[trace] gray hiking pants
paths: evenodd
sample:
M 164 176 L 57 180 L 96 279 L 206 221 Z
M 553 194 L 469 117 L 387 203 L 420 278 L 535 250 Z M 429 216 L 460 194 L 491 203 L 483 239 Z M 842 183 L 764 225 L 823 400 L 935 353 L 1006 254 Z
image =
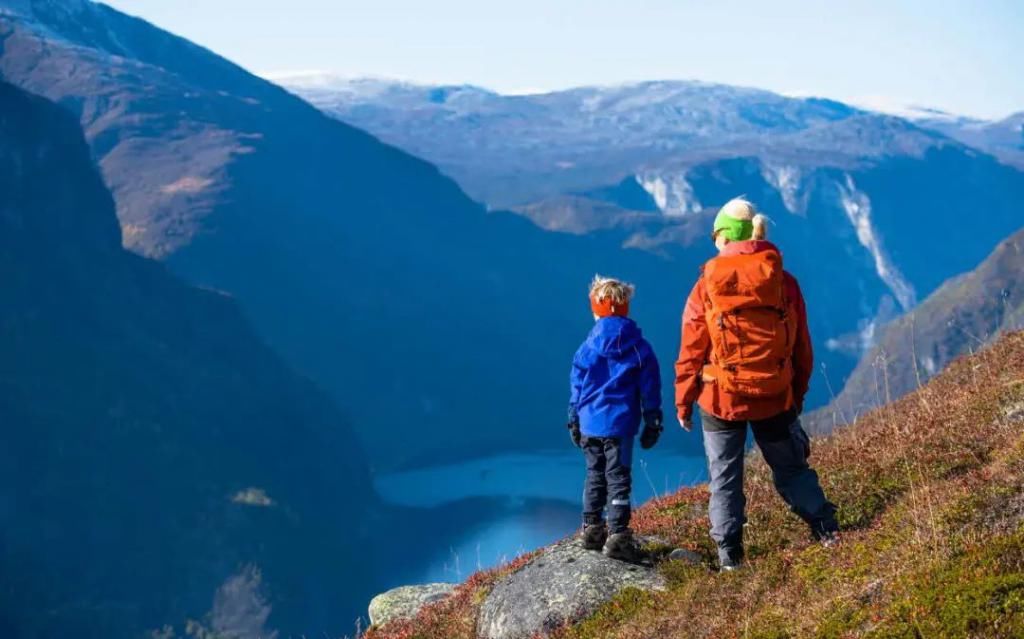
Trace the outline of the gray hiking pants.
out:
M 835 506 L 826 499 L 816 473 L 807 462 L 810 451 L 809 440 L 793 410 L 768 419 L 750 422 L 755 441 L 772 472 L 775 488 L 790 508 L 808 524 L 815 538 L 839 529 L 835 519 Z M 709 472 L 711 536 L 718 546 L 720 559 L 740 560 L 743 555 L 743 526 L 746 521 L 743 482 L 747 422 L 723 420 L 701 411 L 702 421 Z

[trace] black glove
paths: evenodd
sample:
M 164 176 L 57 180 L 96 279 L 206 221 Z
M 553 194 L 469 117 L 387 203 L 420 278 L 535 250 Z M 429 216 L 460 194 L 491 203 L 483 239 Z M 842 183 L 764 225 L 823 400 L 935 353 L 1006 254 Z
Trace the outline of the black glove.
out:
M 578 448 L 582 448 L 581 444 L 582 436 L 579 423 L 578 421 L 576 422 L 570 422 L 566 425 L 569 430 L 571 439 L 574 445 Z
M 663 429 L 662 420 L 663 418 L 662 411 L 658 409 L 652 409 L 644 413 L 644 427 L 640 439 L 641 447 L 646 450 L 655 446 L 659 439 Z

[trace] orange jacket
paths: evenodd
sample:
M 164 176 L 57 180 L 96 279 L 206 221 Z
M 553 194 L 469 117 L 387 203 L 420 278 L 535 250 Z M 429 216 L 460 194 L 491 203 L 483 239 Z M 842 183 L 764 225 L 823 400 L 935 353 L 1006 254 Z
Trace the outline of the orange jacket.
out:
M 680 351 L 676 364 L 675 386 L 677 411 L 679 419 L 688 419 L 692 416 L 693 404 L 696 400 L 704 411 L 724 420 L 756 420 L 769 418 L 794 407 L 801 411 L 813 368 L 813 355 L 804 300 L 797 281 L 790 273 L 785 272 L 786 295 L 791 311 L 797 319 L 797 333 L 792 360 L 794 376 L 790 392 L 778 397 L 754 398 L 733 395 L 722 390 L 714 383 L 703 383 L 702 370 L 710 355 L 711 344 L 706 321 L 704 278 L 699 279 L 689 295 L 682 317 L 682 333 Z M 761 239 L 731 243 L 722 251 L 723 255 L 749 254 L 767 250 L 779 252 L 772 243 Z

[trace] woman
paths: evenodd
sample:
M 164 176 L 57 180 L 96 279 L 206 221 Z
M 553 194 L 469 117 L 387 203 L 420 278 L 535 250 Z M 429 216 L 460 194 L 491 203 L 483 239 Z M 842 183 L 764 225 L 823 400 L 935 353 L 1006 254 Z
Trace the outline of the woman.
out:
M 815 471 L 808 465 L 809 441 L 799 421 L 814 362 L 804 301 L 796 279 L 782 268 L 782 256 L 776 247 L 766 240 L 767 221 L 747 200 L 736 198 L 723 206 L 715 219 L 712 238 L 720 254 L 706 263 L 683 312 L 681 348 L 676 365 L 676 400 L 679 423 L 688 432 L 692 427 L 694 401 L 700 406 L 709 471 L 711 536 L 717 544 L 722 571 L 738 568 L 744 557 L 742 536 L 745 513 L 743 478 L 747 424 L 751 427 L 756 442 L 773 473 L 775 488 L 795 513 L 807 522 L 814 537 L 829 546 L 838 539 L 834 505 L 826 499 Z

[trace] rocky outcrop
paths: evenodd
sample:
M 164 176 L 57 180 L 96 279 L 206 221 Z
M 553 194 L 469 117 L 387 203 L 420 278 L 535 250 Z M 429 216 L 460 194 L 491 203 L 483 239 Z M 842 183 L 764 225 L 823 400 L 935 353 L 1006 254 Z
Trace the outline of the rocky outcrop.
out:
M 431 584 L 399 587 L 378 595 L 371 600 L 368 611 L 371 624 L 375 626 L 379 626 L 394 620 L 413 618 L 425 606 L 443 599 L 451 593 L 455 586 L 448 583 L 433 583 Z
M 546 634 L 562 625 L 583 619 L 624 589 L 660 590 L 665 588 L 665 581 L 653 565 L 634 565 L 604 557 L 601 553 L 584 550 L 576 540 L 565 540 L 549 548 L 517 571 L 507 576 L 496 584 L 483 603 L 478 620 L 477 633 L 483 639 L 525 639 Z M 643 539 L 646 544 L 661 545 L 659 541 Z

